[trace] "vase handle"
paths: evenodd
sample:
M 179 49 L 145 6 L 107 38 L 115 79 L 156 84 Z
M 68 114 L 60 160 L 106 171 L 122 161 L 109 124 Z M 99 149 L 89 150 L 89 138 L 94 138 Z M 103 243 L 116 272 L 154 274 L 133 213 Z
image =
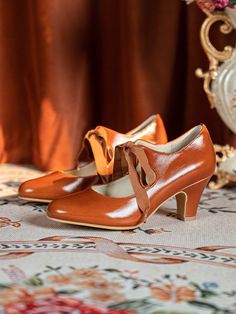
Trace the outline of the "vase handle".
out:
M 200 32 L 200 36 L 201 44 L 208 58 L 209 62 L 209 67 L 208 71 L 204 72 L 201 68 L 196 69 L 195 73 L 198 78 L 203 78 L 204 82 L 203 83 L 203 87 L 206 94 L 210 103 L 211 108 L 214 108 L 214 95 L 212 92 L 211 87 L 212 81 L 216 79 L 218 72 L 219 64 L 224 62 L 232 56 L 234 48 L 230 46 L 225 46 L 223 51 L 218 51 L 212 44 L 210 40 L 209 33 L 212 26 L 214 24 L 217 22 L 224 22 L 220 27 L 221 33 L 228 34 L 233 30 L 233 26 L 229 17 L 227 14 L 220 12 L 216 12 L 212 14 L 209 14 L 203 23 Z

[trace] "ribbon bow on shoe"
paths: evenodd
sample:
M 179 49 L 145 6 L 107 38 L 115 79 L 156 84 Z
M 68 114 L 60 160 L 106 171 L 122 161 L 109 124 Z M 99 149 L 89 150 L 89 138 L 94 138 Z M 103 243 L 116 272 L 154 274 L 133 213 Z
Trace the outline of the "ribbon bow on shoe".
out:
M 115 153 L 115 163 L 114 168 L 113 179 L 121 177 L 121 173 L 124 175 L 128 173 L 130 177 L 133 189 L 136 197 L 137 203 L 144 217 L 144 221 L 146 221 L 148 211 L 150 207 L 150 203 L 146 189 L 147 188 L 152 186 L 156 180 L 156 173 L 151 167 L 144 148 L 140 145 L 136 145 L 132 142 L 128 142 L 124 144 L 117 147 Z
M 106 183 L 110 182 L 112 178 L 113 164 L 113 146 L 114 146 L 113 142 L 117 141 L 118 143 L 120 140 L 119 136 L 114 131 L 104 127 L 99 126 L 94 129 L 88 131 L 84 138 L 83 146 L 80 152 L 80 158 L 76 158 L 81 160 L 89 158 L 90 162 L 94 161 L 96 166 L 96 174 L 102 183 Z M 64 187 L 65 190 L 69 190 L 74 189 L 80 184 L 81 180 L 80 175 L 77 180 L 71 184 Z M 70 172 L 71 173 L 78 174 L 78 170 Z M 83 167 L 84 165 L 82 161 Z

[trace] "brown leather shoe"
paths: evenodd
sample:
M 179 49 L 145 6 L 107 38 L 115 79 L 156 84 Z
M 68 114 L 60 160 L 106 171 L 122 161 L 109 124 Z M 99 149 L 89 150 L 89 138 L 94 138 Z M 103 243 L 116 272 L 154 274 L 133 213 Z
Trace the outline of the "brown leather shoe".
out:
M 56 200 L 49 204 L 47 212 L 48 218 L 62 222 L 71 224 L 118 230 L 132 229 L 138 227 L 154 214 L 161 205 L 172 196 L 176 196 L 177 202 L 177 210 L 178 218 L 185 220 L 195 219 L 199 200 L 203 191 L 214 171 L 215 165 L 215 155 L 211 139 L 209 133 L 204 125 L 199 125 L 175 140 L 166 144 L 160 145 L 156 145 L 140 140 L 135 143 L 130 142 L 117 147 L 115 153 L 115 165 L 114 170 L 122 168 L 123 173 L 127 172 L 128 174 L 121 178 L 106 184 L 93 186 L 81 192 Z
M 90 130 L 85 136 L 81 150 L 78 159 L 78 169 L 71 172 L 56 171 L 38 178 L 27 181 L 20 185 L 19 190 L 19 197 L 26 200 L 44 202 L 48 202 L 84 189 L 99 182 L 109 182 L 113 171 L 114 157 L 114 150 L 115 146 L 129 141 L 135 141 L 138 139 L 143 139 L 152 143 L 167 143 L 167 137 L 165 128 L 160 115 L 153 115 L 136 128 L 126 134 L 122 134 L 110 129 L 100 126 L 96 127 L 94 130 Z

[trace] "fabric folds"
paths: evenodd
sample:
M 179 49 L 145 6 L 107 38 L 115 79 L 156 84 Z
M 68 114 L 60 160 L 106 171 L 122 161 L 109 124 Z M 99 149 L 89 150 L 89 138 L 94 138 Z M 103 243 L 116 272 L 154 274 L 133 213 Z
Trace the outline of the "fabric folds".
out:
M 183 1 L 175 0 L 170 1 L 160 0 L 35 0 L 0 0 L 0 162 L 31 163 L 44 170 L 69 169 L 74 167 L 83 136 L 88 129 L 99 124 L 115 129 L 121 132 L 126 132 L 152 114 L 160 113 L 165 121 L 170 139 L 200 122 L 207 124 L 215 142 L 222 144 L 236 144 L 236 138 L 223 124 L 215 111 L 211 110 L 202 89 L 202 81 L 195 77 L 194 72 L 198 66 L 207 69 L 207 60 L 201 49 L 198 34 L 204 15 L 193 5 L 187 7 Z M 223 46 L 224 38 L 217 33 L 217 42 Z

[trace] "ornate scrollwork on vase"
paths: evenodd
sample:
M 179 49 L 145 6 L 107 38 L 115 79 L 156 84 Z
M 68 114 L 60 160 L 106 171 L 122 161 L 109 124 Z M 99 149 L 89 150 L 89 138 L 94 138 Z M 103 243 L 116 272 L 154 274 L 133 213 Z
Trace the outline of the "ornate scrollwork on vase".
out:
M 220 64 L 231 58 L 233 53 L 233 47 L 229 46 L 224 47 L 223 51 L 218 51 L 212 44 L 210 40 L 209 33 L 212 26 L 214 24 L 217 22 L 224 22 L 220 27 L 220 31 L 225 34 L 229 34 L 233 30 L 233 26 L 229 17 L 227 14 L 220 12 L 216 12 L 213 14 L 209 13 L 208 16 L 203 23 L 201 28 L 200 35 L 201 43 L 204 50 L 209 60 L 209 70 L 205 72 L 200 68 L 197 69 L 196 72 L 197 77 L 204 79 L 203 87 L 212 108 L 216 107 L 215 106 L 215 96 L 212 90 L 212 81 L 216 80 L 218 73 L 218 69 Z
M 236 9 L 226 8 L 223 13 L 222 11 L 217 11 L 213 13 L 208 13 L 206 18 L 202 25 L 200 33 L 201 44 L 209 60 L 209 69 L 205 72 L 199 68 L 196 71 L 196 75 L 204 80 L 203 87 L 212 108 L 216 108 L 219 115 L 228 128 L 236 134 L 236 49 L 230 46 L 225 46 L 222 51 L 217 50 L 210 41 L 210 31 L 213 25 L 218 22 L 221 22 L 220 32 L 224 34 L 229 34 L 232 30 L 236 29 Z M 210 189 L 218 189 L 232 182 L 236 182 L 236 149 L 227 145 L 223 146 L 215 145 L 216 157 L 217 164 L 214 175 L 215 175 L 215 181 L 211 181 L 209 185 Z
M 223 187 L 231 182 L 235 182 L 236 184 L 236 149 L 228 145 L 222 146 L 218 145 L 214 145 L 215 150 L 216 154 L 216 166 L 214 174 L 216 178 L 216 180 L 209 183 L 209 188 L 214 189 L 218 189 L 222 187 Z

